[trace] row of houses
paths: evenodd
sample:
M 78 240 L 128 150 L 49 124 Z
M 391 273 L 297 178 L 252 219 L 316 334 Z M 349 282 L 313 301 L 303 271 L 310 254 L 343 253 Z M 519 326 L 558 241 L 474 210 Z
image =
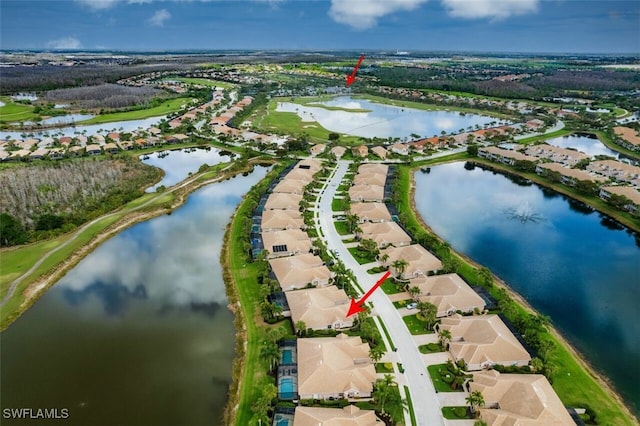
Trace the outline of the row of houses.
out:
M 528 161 L 536 164 L 535 171 L 541 175 L 548 175 L 552 173 L 558 173 L 563 184 L 574 187 L 578 182 L 590 182 L 600 185 L 599 197 L 606 201 L 610 199 L 613 194 L 625 197 L 630 201 L 624 208 L 634 214 L 638 213 L 640 206 L 640 193 L 637 189 L 640 185 L 640 167 L 615 160 L 604 160 L 592 161 L 587 164 L 584 170 L 570 167 L 583 160 L 591 158 L 586 154 L 576 151 L 543 144 L 526 148 L 525 153 L 517 151 L 505 149 L 494 146 L 479 148 L 478 153 L 479 157 L 509 165 L 514 165 L 518 161 Z M 613 181 L 621 185 L 604 185 L 609 181 Z M 539 162 L 542 160 L 550 160 L 553 162 Z
M 630 150 L 636 151 L 640 151 L 640 133 L 635 129 L 629 127 L 623 126 L 616 126 L 613 130 L 617 138 L 616 141 L 617 143 Z
M 221 89 L 217 89 L 212 92 L 212 100 L 196 107 L 190 109 L 186 113 L 179 116 L 169 121 L 169 126 L 173 129 L 177 128 L 183 124 L 184 120 L 195 120 L 199 114 L 203 114 L 207 113 L 207 111 L 215 109 L 224 99 L 224 91 Z

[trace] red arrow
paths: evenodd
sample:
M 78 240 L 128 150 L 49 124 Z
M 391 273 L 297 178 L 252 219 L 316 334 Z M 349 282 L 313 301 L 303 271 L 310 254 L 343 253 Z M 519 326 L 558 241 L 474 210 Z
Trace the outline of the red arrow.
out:
M 359 312 L 365 311 L 365 308 L 362 307 L 365 302 L 370 295 L 389 277 L 391 273 L 388 270 L 376 283 L 362 298 L 362 299 L 356 302 L 352 297 L 351 302 L 348 312 L 346 316 L 348 317 Z
M 365 56 L 366 55 L 362 54 L 359 59 L 359 60 L 351 74 L 346 77 L 346 86 L 349 87 L 355 80 L 355 76 Z

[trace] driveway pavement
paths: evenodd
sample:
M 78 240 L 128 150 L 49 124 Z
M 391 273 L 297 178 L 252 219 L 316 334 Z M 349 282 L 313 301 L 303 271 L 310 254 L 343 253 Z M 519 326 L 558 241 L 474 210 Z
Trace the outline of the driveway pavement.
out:
M 373 304 L 380 317 L 384 322 L 397 349 L 397 355 L 405 370 L 404 377 L 409 388 L 418 425 L 444 425 L 435 390 L 428 376 L 423 358 L 398 312 L 384 292 L 380 290 L 374 292 L 369 299 Z M 317 214 L 318 223 L 322 230 L 329 249 L 338 251 L 345 266 L 353 271 L 359 285 L 366 293 L 383 274 L 368 274 L 353 258 L 345 247 L 333 225 L 333 213 L 331 209 L 331 203 L 337 188 L 333 183 L 339 183 L 345 175 L 349 163 L 345 161 L 338 161 L 337 167 L 321 197 Z

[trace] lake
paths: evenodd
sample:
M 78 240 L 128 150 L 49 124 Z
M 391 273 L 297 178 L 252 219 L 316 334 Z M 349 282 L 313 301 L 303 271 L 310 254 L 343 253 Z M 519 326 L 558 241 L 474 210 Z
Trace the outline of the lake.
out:
M 142 157 L 142 162 L 163 169 L 165 174 L 162 180 L 153 186 L 146 189 L 146 192 L 153 192 L 161 185 L 168 187 L 172 186 L 188 177 L 190 173 L 196 172 L 204 163 L 210 166 L 224 162 L 229 162 L 233 157 L 229 155 L 222 155 L 220 150 L 213 148 L 188 148 L 183 150 L 179 149 L 167 151 L 161 151 L 148 154 Z
M 71 417 L 58 423 L 68 425 L 163 426 L 221 425 L 221 416 L 226 403 L 234 351 L 235 333 L 232 314 L 228 309 L 219 258 L 225 227 L 244 193 L 266 175 L 268 168 L 258 167 L 250 174 L 207 186 L 190 195 L 185 205 L 174 212 L 131 227 L 106 242 L 78 264 L 0 336 L 2 351 L 0 355 L 2 408 L 67 408 Z M 2 419 L 2 425 L 26 424 Z
M 370 112 L 355 112 L 340 110 L 329 110 L 321 107 L 305 106 L 289 102 L 278 102 L 276 111 L 297 113 L 303 122 L 316 122 L 329 131 L 370 138 L 375 137 L 389 138 L 394 137 L 412 139 L 412 133 L 425 137 L 440 135 L 443 130 L 448 133 L 458 133 L 460 129 L 475 128 L 476 124 L 482 127 L 491 123 L 503 123 L 503 121 L 492 117 L 466 113 L 462 116 L 459 112 L 445 111 L 431 111 L 392 106 L 361 99 L 355 99 L 349 96 L 340 96 L 328 101 L 318 103 L 327 106 L 351 109 L 364 109 Z
M 573 148 L 589 155 L 589 156 L 604 155 L 610 156 L 614 158 L 619 158 L 621 157 L 619 153 L 610 149 L 601 142 L 596 136 L 590 135 L 571 135 L 563 137 L 553 138 L 544 141 L 548 144 L 564 148 Z
M 540 312 L 551 317 L 553 323 L 593 366 L 610 379 L 634 412 L 640 412 L 640 396 L 636 379 L 640 376 L 640 312 L 637 307 L 640 296 L 640 239 L 597 212 L 565 197 L 532 184 L 516 183 L 503 175 L 480 169 L 467 170 L 464 163 L 459 162 L 432 167 L 429 173 L 416 172 L 416 206 L 426 223 L 455 249 L 491 269 Z

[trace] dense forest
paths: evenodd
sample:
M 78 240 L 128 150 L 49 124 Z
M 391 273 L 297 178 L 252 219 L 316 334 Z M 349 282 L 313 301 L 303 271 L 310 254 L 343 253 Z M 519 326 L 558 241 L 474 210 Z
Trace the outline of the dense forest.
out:
M 80 108 L 121 108 L 144 104 L 153 98 L 162 95 L 164 91 L 148 87 L 135 87 L 112 84 L 102 84 L 95 86 L 79 87 L 63 89 L 57 89 L 46 92 L 42 98 L 46 101 L 56 103 L 71 103 Z

